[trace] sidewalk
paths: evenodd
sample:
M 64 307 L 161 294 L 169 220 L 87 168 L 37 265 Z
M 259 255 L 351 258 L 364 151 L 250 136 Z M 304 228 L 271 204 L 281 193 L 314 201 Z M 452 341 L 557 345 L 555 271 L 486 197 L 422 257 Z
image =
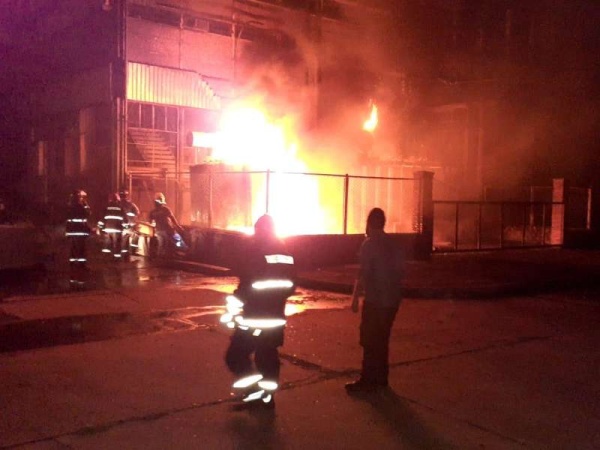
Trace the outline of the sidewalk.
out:
M 430 261 L 407 261 L 404 284 L 406 298 L 485 298 L 500 296 L 541 293 L 550 291 L 581 287 L 586 288 L 600 286 L 600 250 L 568 250 L 556 248 L 524 249 L 482 252 L 434 254 Z M 358 270 L 358 264 L 300 272 L 299 277 L 299 284 L 305 287 L 343 293 L 351 293 L 354 280 Z
M 93 260 L 92 273 L 106 278 L 125 272 L 127 277 L 147 278 L 146 284 L 111 284 L 108 289 L 6 298 L 0 306 L 14 320 L 0 327 L 8 332 L 0 340 L 5 349 L 0 354 L 0 402 L 8 413 L 0 418 L 0 448 L 36 449 L 65 448 L 99 449 L 114 448 L 138 449 L 191 448 L 224 449 L 362 449 L 374 448 L 421 449 L 599 449 L 600 404 L 598 400 L 599 380 L 593 368 L 600 364 L 599 306 L 597 296 L 586 302 L 576 295 L 510 298 L 493 301 L 460 301 L 409 297 L 403 304 L 392 333 L 390 349 L 390 391 L 380 395 L 348 396 L 342 386 L 360 372 L 361 350 L 358 341 L 360 315 L 349 311 L 349 297 L 316 292 L 317 302 L 334 301 L 337 305 L 290 316 L 282 356 L 282 385 L 275 415 L 266 417 L 233 411 L 228 394 L 231 377 L 222 361 L 231 332 L 217 321 L 223 295 L 217 288 L 236 283 L 226 272 L 205 277 L 152 267 L 104 266 Z M 494 253 L 435 255 L 431 262 L 408 262 L 406 286 L 418 294 L 481 296 L 519 291 L 594 285 L 598 279 L 599 253 L 549 249 Z M 357 266 L 305 272 L 301 285 L 328 283 L 332 289 L 349 290 Z M 29 347 L 10 348 L 8 339 L 16 336 L 18 341 L 29 340 Z
M 598 376 L 591 368 L 600 365 L 599 305 L 596 296 L 585 302 L 579 295 L 509 298 L 494 301 L 454 301 L 458 298 L 482 298 L 562 288 L 599 286 L 600 251 L 535 250 L 435 255 L 432 260 L 407 262 L 406 297 L 390 338 L 390 390 L 382 395 L 348 396 L 342 386 L 359 374 L 361 357 L 358 335 L 360 315 L 349 311 L 349 296 L 315 292 L 314 303 L 334 305 L 290 316 L 282 353 L 282 382 L 276 413 L 266 421 L 246 412 L 233 412 L 228 394 L 231 377 L 222 361 L 231 332 L 218 322 L 224 289 L 234 286 L 236 279 L 225 269 L 197 264 L 186 269 L 210 273 L 207 277 L 156 267 L 143 259 L 132 265 L 103 264 L 93 260 L 90 274 L 108 281 L 103 288 L 69 291 L 53 295 L 26 295 L 9 297 L 0 302 L 0 401 L 7 413 L 0 420 L 0 448 L 36 449 L 65 448 L 99 449 L 114 448 L 139 449 L 189 448 L 262 450 L 395 448 L 400 449 L 598 449 L 600 412 Z M 299 285 L 349 293 L 358 267 L 354 265 L 302 272 Z
M 430 261 L 406 261 L 405 298 L 422 299 L 481 299 L 541 293 L 578 288 L 589 288 L 600 287 L 600 251 L 566 250 L 555 248 L 544 249 L 514 250 L 495 252 L 434 254 Z M 172 261 L 165 264 L 162 269 L 142 258 L 135 264 L 118 266 L 123 273 L 122 278 L 111 281 L 114 265 L 92 260 L 92 276 L 102 278 L 107 284 L 90 283 L 92 288 L 41 295 L 28 294 L 6 299 L 0 303 L 0 323 L 10 322 L 12 317 L 19 317 L 26 320 L 38 320 L 57 317 L 128 313 L 138 314 L 142 312 L 172 310 L 194 306 L 194 298 L 163 296 L 161 288 L 152 287 L 145 282 L 136 282 L 136 278 L 156 278 L 163 268 L 203 274 L 233 286 L 237 280 L 229 269 L 210 265 L 184 261 Z M 299 287 L 350 295 L 358 269 L 358 264 L 301 271 L 298 275 Z

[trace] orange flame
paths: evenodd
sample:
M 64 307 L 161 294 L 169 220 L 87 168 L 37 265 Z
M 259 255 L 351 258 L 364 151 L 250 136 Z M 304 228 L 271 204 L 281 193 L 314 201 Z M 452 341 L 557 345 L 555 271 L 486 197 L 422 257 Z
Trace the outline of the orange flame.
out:
M 269 214 L 274 217 L 279 236 L 302 234 L 318 234 L 326 232 L 326 216 L 319 200 L 319 182 L 317 177 L 299 174 L 287 175 L 278 172 L 308 173 L 307 165 L 297 157 L 298 145 L 292 122 L 287 117 L 277 120 L 271 119 L 261 110 L 260 105 L 245 105 L 231 108 L 223 113 L 213 150 L 213 158 L 227 164 L 242 166 L 251 171 L 271 171 L 269 175 Z M 266 210 L 267 175 L 251 176 L 252 201 L 251 210 L 253 224 Z M 251 233 L 252 227 L 230 224 L 229 228 Z
M 375 130 L 378 124 L 378 109 L 376 105 L 372 104 L 369 118 L 363 123 L 363 128 L 365 131 L 372 132 Z

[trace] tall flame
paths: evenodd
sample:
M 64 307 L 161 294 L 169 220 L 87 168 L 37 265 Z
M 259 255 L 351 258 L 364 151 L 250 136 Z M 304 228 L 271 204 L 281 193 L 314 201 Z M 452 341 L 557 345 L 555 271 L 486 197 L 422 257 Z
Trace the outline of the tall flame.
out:
M 275 220 L 278 234 L 282 236 L 296 234 L 316 234 L 325 232 L 325 213 L 320 204 L 318 179 L 313 176 L 297 174 L 290 175 L 277 173 L 282 172 L 307 173 L 307 165 L 297 157 L 297 141 L 291 121 L 285 118 L 279 120 L 269 119 L 259 106 L 250 104 L 232 108 L 224 112 L 219 127 L 213 152 L 214 158 L 227 164 L 242 166 L 252 171 L 269 171 L 268 182 L 269 195 L 268 202 L 268 212 Z M 267 174 L 251 177 L 252 200 L 251 211 L 253 223 L 266 212 Z M 232 224 L 230 228 L 239 229 L 243 228 Z M 241 229 L 248 232 L 252 229 Z
M 363 128 L 365 131 L 372 132 L 375 130 L 378 124 L 378 109 L 376 105 L 372 104 L 369 118 L 363 123 Z

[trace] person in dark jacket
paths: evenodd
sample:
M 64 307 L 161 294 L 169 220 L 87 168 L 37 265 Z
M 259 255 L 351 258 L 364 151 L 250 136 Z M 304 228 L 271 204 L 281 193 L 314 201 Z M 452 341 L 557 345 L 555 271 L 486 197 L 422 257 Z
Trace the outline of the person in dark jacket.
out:
M 389 359 L 389 342 L 392 326 L 402 298 L 403 252 L 399 244 L 383 231 L 386 219 L 383 209 L 373 208 L 368 215 L 366 229 L 366 238 L 362 244 L 359 252 L 360 272 L 355 284 L 352 300 L 352 311 L 359 312 L 359 297 L 364 294 L 360 327 L 360 344 L 363 348 L 363 357 L 361 375 L 358 380 L 346 385 L 347 393 L 364 392 L 371 392 L 388 386 Z
M 131 254 L 135 253 L 138 247 L 139 236 L 134 231 L 134 227 L 138 219 L 140 211 L 137 205 L 130 199 L 130 195 L 128 189 L 122 188 L 119 192 L 121 202 L 120 206 L 124 213 L 126 218 L 126 222 L 123 237 L 123 255 L 124 259 L 128 259 Z
M 109 196 L 109 201 L 104 211 L 102 219 L 98 223 L 98 227 L 104 235 L 104 244 L 101 252 L 112 255 L 114 260 L 121 260 L 125 251 L 123 247 L 123 232 L 128 222 L 124 212 L 121 206 L 121 200 L 118 193 L 111 193 Z
M 183 230 L 169 207 L 167 206 L 164 194 L 159 192 L 155 195 L 154 208 L 150 213 L 150 222 L 154 225 L 156 238 L 158 242 L 157 255 L 163 257 L 168 255 L 171 241 L 176 232 L 182 234 Z
M 66 223 L 66 236 L 70 242 L 70 256 L 69 260 L 71 268 L 80 268 L 87 269 L 86 242 L 90 234 L 90 228 L 88 221 L 91 215 L 91 210 L 88 204 L 86 192 L 81 189 L 77 189 L 70 195 L 69 205 Z
M 243 259 L 237 269 L 239 280 L 239 284 L 233 295 L 227 297 L 227 311 L 220 320 L 234 330 L 225 358 L 227 366 L 234 376 L 233 393 L 241 399 L 243 404 L 255 406 L 259 405 L 268 409 L 274 408 L 274 394 L 279 384 L 280 363 L 278 348 L 284 343 L 284 329 L 286 321 L 285 310 L 287 298 L 295 291 L 294 270 L 294 258 L 288 251 L 283 241 L 277 238 L 273 219 L 267 215 L 262 215 L 255 224 L 255 233 L 243 255 Z

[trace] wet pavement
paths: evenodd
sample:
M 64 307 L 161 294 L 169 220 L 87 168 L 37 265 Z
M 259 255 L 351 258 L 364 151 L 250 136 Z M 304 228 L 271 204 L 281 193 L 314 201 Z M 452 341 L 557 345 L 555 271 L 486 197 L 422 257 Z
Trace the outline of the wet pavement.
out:
M 196 295 L 201 290 L 222 293 L 232 293 L 237 282 L 228 269 L 186 261 L 151 261 L 144 257 L 134 257 L 128 262 L 115 262 L 98 253 L 91 255 L 89 271 L 71 271 L 59 253 L 42 267 L 29 270 L 0 271 L 0 326 L 0 353 L 72 343 L 95 341 L 176 329 L 192 329 L 222 313 L 222 298 Z M 407 261 L 405 292 L 407 297 L 420 298 L 491 299 L 509 295 L 527 295 L 555 290 L 576 291 L 577 298 L 596 298 L 600 287 L 600 252 L 553 249 L 547 249 L 461 254 L 435 254 L 431 261 Z M 311 309 L 340 309 L 345 307 L 358 269 L 357 264 L 300 271 L 298 292 L 288 300 L 287 315 L 298 314 Z M 166 292 L 170 295 L 188 294 L 205 300 L 183 305 L 166 303 L 159 308 L 150 309 L 138 306 L 133 308 L 119 307 L 77 310 L 77 304 L 71 305 L 64 311 L 60 311 L 60 301 L 52 301 L 51 297 L 87 295 L 104 297 L 108 294 L 118 296 L 128 290 Z M 48 311 L 57 305 L 57 312 L 21 317 L 10 312 L 20 302 L 37 297 L 48 298 Z
M 230 378 L 222 359 L 231 331 L 219 324 L 224 294 L 233 291 L 237 280 L 225 271 L 193 265 L 158 265 L 142 259 L 127 264 L 93 260 L 91 271 L 80 275 L 81 286 L 70 284 L 71 272 L 54 265 L 33 284 L 39 274 L 22 272 L 0 300 L 0 404 L 0 448 L 38 449 L 175 448 L 239 449 L 353 449 L 378 448 L 419 449 L 600 449 L 600 383 L 593 368 L 600 364 L 600 336 L 597 325 L 600 318 L 600 292 L 597 287 L 598 253 L 557 251 L 549 252 L 461 255 L 407 264 L 407 286 L 422 295 L 405 299 L 393 329 L 390 350 L 390 389 L 382 394 L 349 397 L 342 386 L 359 374 L 361 355 L 358 339 L 359 315 L 350 312 L 348 291 L 358 268 L 354 265 L 303 272 L 300 291 L 291 299 L 285 346 L 281 348 L 282 382 L 275 414 L 234 411 L 229 393 Z M 526 296 L 510 297 L 508 288 L 525 288 Z M 312 289 L 324 282 L 329 290 Z M 423 296 L 428 292 L 439 294 L 429 298 Z
M 42 269 L 0 271 L 0 353 L 112 339 L 139 334 L 157 333 L 206 326 L 207 320 L 214 324 L 214 319 L 224 312 L 222 296 L 205 297 L 197 294 L 201 289 L 219 293 L 232 293 L 237 283 L 237 277 L 223 275 L 215 276 L 198 273 L 198 265 L 193 266 L 194 271 L 176 269 L 179 265 L 171 261 L 151 261 L 146 258 L 135 256 L 128 262 L 116 262 L 99 257 L 90 258 L 90 270 L 69 270 L 65 265 L 52 262 Z M 71 308 L 72 313 L 60 309 L 61 298 L 94 298 L 119 294 L 128 290 L 153 291 L 177 295 L 188 292 L 197 298 L 195 306 L 166 305 L 164 309 L 136 308 L 132 311 L 125 308 L 89 310 L 77 311 L 76 300 Z M 342 308 L 346 297 L 337 293 L 319 292 L 299 287 L 295 295 L 289 298 L 286 313 L 292 315 L 311 309 Z M 23 309 L 23 303 L 34 303 L 37 297 L 41 303 L 48 302 L 48 309 L 56 308 L 56 313 L 42 314 L 25 317 L 7 312 L 13 309 Z M 205 272 L 214 273 L 210 266 L 201 266 Z M 226 270 L 218 269 L 219 273 L 226 274 Z

